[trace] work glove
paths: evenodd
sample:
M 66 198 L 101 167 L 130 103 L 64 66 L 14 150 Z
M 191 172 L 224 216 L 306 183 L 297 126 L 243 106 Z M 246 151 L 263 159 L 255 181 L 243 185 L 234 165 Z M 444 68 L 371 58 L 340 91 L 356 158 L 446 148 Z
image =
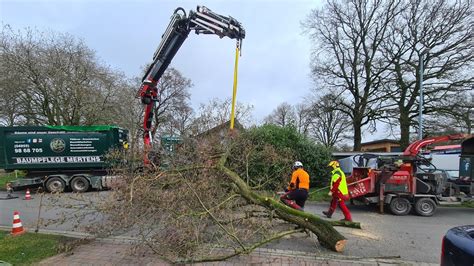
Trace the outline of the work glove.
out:
M 332 196 L 332 191 L 329 191 L 328 196 Z

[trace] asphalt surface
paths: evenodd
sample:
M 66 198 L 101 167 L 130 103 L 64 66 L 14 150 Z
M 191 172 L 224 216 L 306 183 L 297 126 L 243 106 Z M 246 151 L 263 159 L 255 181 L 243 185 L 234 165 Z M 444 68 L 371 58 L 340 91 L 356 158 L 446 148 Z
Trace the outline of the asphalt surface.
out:
M 342 227 L 336 227 L 348 240 L 345 250 L 343 255 L 369 258 L 393 256 L 400 256 L 402 260 L 421 262 L 439 263 L 442 238 L 448 229 L 459 225 L 474 224 L 474 208 L 439 207 L 433 217 L 423 217 L 412 214 L 405 216 L 397 216 L 389 214 L 378 214 L 376 208 L 367 206 L 349 206 L 353 220 L 361 223 L 362 230 Z M 281 240 L 276 244 L 271 244 L 272 248 L 281 249 L 288 248 L 324 254 L 328 252 L 316 243 L 314 237 L 307 237 L 301 234 L 298 238 L 292 235 L 290 241 Z M 328 204 L 320 203 L 307 203 L 304 211 L 323 216 L 320 213 L 328 208 Z M 342 213 L 338 209 L 332 219 L 343 219 Z
M 376 209 L 365 206 L 349 206 L 354 220 L 360 222 L 363 230 L 340 227 L 336 228 L 349 240 L 342 255 L 347 256 L 354 256 L 363 258 L 392 257 L 400 256 L 401 260 L 420 262 L 439 263 L 441 242 L 442 237 L 448 229 L 459 225 L 474 224 L 474 209 L 453 207 L 439 207 L 434 217 L 421 217 L 413 214 L 405 216 L 396 216 L 389 214 L 379 215 Z M 33 230 L 37 225 L 38 210 L 40 199 L 39 195 L 32 194 L 33 200 L 23 200 L 25 192 L 15 192 L 18 198 L 9 200 L 0 200 L 0 226 L 12 226 L 13 210 L 20 210 L 20 217 L 24 226 Z M 308 236 L 302 233 L 269 244 L 264 248 L 308 252 L 323 256 L 334 253 L 320 246 L 314 235 Z M 55 219 L 65 210 L 58 209 L 51 206 L 43 206 L 41 213 L 42 219 Z M 44 229 L 68 231 L 78 231 L 80 228 L 73 228 L 72 223 L 67 221 L 59 225 L 40 226 L 40 231 Z M 305 211 L 315 214 L 320 215 L 322 211 L 327 209 L 328 203 L 310 203 L 306 204 Z M 92 192 L 84 195 L 107 197 L 107 192 Z M 332 219 L 340 219 L 344 217 L 338 209 Z M 68 200 L 73 194 L 63 194 L 64 200 Z M 6 198 L 6 192 L 0 191 L 0 198 Z M 50 203 L 46 197 L 42 200 L 46 204 Z M 79 203 L 71 200 L 72 207 Z
M 82 198 L 93 198 L 97 201 L 97 197 L 106 197 L 109 192 L 91 192 L 79 195 L 71 193 L 64 193 L 53 197 L 48 194 L 44 194 L 40 216 L 40 224 L 38 221 L 39 208 L 41 200 L 41 194 L 37 194 L 31 193 L 31 200 L 25 200 L 25 191 L 13 192 L 14 199 L 6 199 L 7 195 L 6 191 L 0 191 L 0 226 L 12 226 L 13 211 L 19 211 L 21 220 L 24 227 L 34 230 L 38 225 L 40 230 L 45 229 L 64 231 L 80 231 L 82 228 L 75 228 L 75 224 L 71 217 L 76 214 L 84 218 L 84 214 L 89 211 L 82 209 Z M 68 204 L 70 208 L 59 208 L 55 206 L 55 200 L 60 200 L 63 206 Z M 49 224 L 48 221 L 53 220 L 59 221 L 61 217 L 70 218 L 55 224 Z M 63 216 L 66 212 L 69 216 Z

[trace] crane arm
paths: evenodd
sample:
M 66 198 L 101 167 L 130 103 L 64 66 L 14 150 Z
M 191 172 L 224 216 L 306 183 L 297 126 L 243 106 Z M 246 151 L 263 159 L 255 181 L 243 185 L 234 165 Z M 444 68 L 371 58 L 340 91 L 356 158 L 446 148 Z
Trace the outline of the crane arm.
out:
M 195 31 L 196 34 L 215 34 L 221 38 L 226 37 L 237 40 L 237 45 L 239 50 L 245 37 L 245 31 L 239 22 L 233 18 L 220 15 L 203 6 L 198 6 L 196 11 L 190 11 L 188 16 L 183 8 L 177 8 L 175 11 L 158 47 L 153 56 L 153 61 L 148 67 L 143 77 L 139 95 L 142 102 L 145 106 L 143 126 L 144 132 L 144 137 L 145 153 L 151 150 L 152 140 L 151 132 L 152 132 L 153 113 L 155 104 L 158 100 L 158 93 L 157 84 L 179 49 L 186 39 L 191 31 Z M 145 164 L 149 163 L 147 156 L 145 154 Z

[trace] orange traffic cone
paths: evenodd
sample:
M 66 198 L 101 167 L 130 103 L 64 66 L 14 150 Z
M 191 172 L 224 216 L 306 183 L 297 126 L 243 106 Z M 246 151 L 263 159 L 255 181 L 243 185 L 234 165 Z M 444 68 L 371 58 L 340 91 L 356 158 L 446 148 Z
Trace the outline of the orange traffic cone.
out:
M 25 233 L 25 231 L 23 228 L 20 218 L 19 213 L 18 211 L 14 211 L 13 218 L 13 224 L 12 228 L 11 235 L 15 236 L 18 235 Z
M 26 191 L 25 199 L 24 197 L 25 200 L 30 200 L 31 198 L 30 192 L 28 188 Z

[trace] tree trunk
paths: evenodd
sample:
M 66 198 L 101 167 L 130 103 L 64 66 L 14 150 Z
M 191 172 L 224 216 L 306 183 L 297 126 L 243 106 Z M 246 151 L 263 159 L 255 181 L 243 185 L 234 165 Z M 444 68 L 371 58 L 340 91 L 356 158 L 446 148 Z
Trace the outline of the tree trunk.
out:
M 359 119 L 355 118 L 354 118 L 353 122 L 354 132 L 354 142 L 353 151 L 361 151 L 361 144 L 362 136 L 361 123 Z
M 400 141 L 400 145 L 402 150 L 403 150 L 409 146 L 410 142 L 409 138 L 410 136 L 410 123 L 409 112 L 407 112 L 402 109 L 400 109 L 400 115 L 399 119 L 400 127 L 400 136 L 401 134 Z
M 251 190 L 243 180 L 234 172 L 224 166 L 227 158 L 227 154 L 224 154 L 220 160 L 216 168 L 227 175 L 235 186 L 235 190 L 249 202 L 256 204 L 275 211 L 276 215 L 280 218 L 304 228 L 308 229 L 318 237 L 318 241 L 324 246 L 334 251 L 342 252 L 345 246 L 347 240 L 337 231 L 333 227 L 331 223 L 309 213 L 296 210 L 284 205 L 272 198 L 260 195 Z M 360 228 L 360 223 L 351 223 L 351 227 Z
M 466 115 L 463 115 L 463 119 L 465 123 L 466 127 L 467 134 L 471 134 L 472 132 L 472 122 L 473 120 L 471 118 L 471 114 L 472 110 L 467 110 L 469 111 L 464 114 Z

